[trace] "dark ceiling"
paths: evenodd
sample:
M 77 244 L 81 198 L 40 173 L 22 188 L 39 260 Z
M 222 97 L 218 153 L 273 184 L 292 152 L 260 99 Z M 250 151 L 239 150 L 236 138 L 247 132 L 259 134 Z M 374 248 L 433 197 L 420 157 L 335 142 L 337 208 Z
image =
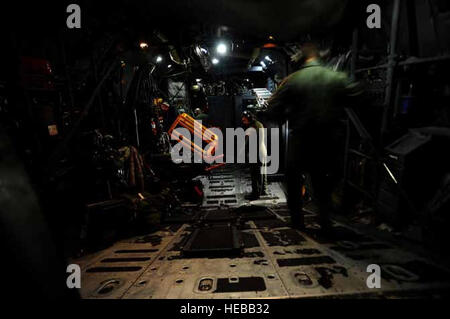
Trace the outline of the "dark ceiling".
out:
M 253 36 L 265 37 L 270 34 L 283 41 L 292 41 L 302 33 L 309 32 L 314 28 L 324 30 L 330 29 L 339 22 L 346 7 L 348 0 L 295 0 L 263 1 L 249 0 L 245 1 L 239 0 L 185 0 L 183 1 L 121 1 L 126 6 L 135 9 L 165 24 L 209 24 L 224 25 L 238 30 L 243 33 Z
M 17 2 L 8 14 L 10 30 L 21 35 L 22 41 L 33 50 L 41 45 L 42 39 L 47 38 L 46 42 L 53 42 L 52 37 L 60 42 L 62 34 L 71 58 L 82 57 L 93 47 L 100 45 L 110 36 L 119 36 L 124 43 L 128 42 L 127 47 L 135 47 L 140 40 L 148 41 L 154 47 L 160 45 L 153 34 L 154 30 L 160 30 L 179 51 L 193 44 L 200 43 L 212 46 L 220 38 L 227 38 L 241 45 L 239 50 L 235 50 L 233 58 L 228 60 L 231 66 L 241 68 L 247 65 L 255 48 L 260 47 L 272 35 L 279 44 L 290 42 L 299 42 L 312 35 L 317 34 L 332 37 L 342 29 L 336 26 L 357 22 L 352 17 L 355 3 L 359 4 L 365 1 L 337 0 L 262 0 L 165 0 L 161 1 L 125 0 L 112 1 L 64 0 L 56 3 L 46 2 Z M 82 30 L 67 30 L 66 25 L 66 6 L 70 3 L 80 4 L 82 17 Z M 340 32 L 348 35 L 350 32 Z
M 157 1 L 147 0 L 92 1 L 82 0 L 75 1 L 64 0 L 52 3 L 43 1 L 36 2 L 28 1 L 13 2 L 11 11 L 6 10 L 10 19 L 10 27 L 30 29 L 35 29 L 64 27 L 66 15 L 65 6 L 70 3 L 77 3 L 81 6 L 83 26 L 88 27 L 93 26 L 107 28 L 127 27 L 132 25 L 142 27 L 142 31 L 158 24 L 161 29 L 178 28 L 195 24 L 210 25 L 224 25 L 238 30 L 244 34 L 264 38 L 270 34 L 283 41 L 291 41 L 303 33 L 314 31 L 326 31 L 332 29 L 341 19 L 347 6 L 348 0 L 265 0 L 261 1 L 253 0 L 172 0 Z

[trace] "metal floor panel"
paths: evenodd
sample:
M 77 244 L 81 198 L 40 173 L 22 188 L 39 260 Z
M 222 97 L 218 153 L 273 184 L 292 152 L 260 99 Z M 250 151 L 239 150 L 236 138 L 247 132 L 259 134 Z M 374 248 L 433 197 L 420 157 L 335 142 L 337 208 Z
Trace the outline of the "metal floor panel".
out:
M 251 204 L 271 207 L 276 216 L 277 220 L 252 220 L 240 226 L 246 241 L 246 247 L 241 258 L 185 258 L 180 254 L 187 237 L 194 230 L 187 223 L 173 233 L 167 228 L 159 232 L 122 241 L 99 253 L 74 261 L 83 267 L 81 294 L 83 298 L 184 298 L 188 299 L 217 298 L 291 298 L 365 296 L 369 297 L 392 296 L 406 292 L 413 292 L 426 296 L 426 291 L 444 290 L 448 292 L 450 288 L 450 272 L 397 247 L 356 231 L 343 224 L 335 223 L 336 233 L 329 238 L 318 236 L 312 228 L 306 232 L 298 232 L 288 228 L 289 214 L 285 205 L 285 197 L 279 184 L 270 184 L 270 198 L 256 201 Z M 245 193 L 249 193 L 248 176 L 240 172 L 223 171 L 208 179 L 204 178 L 205 192 L 204 210 L 225 209 L 249 204 L 244 198 Z M 382 268 L 382 288 L 371 290 L 365 285 L 368 275 L 366 271 L 368 264 L 379 264 Z M 239 281 L 246 282 L 262 282 L 257 291 L 248 291 Z M 225 184 L 233 189 L 232 194 L 228 191 L 217 192 L 217 186 Z M 232 198 L 228 195 L 235 195 L 233 204 L 224 202 Z M 314 217 L 314 212 L 308 212 L 307 219 Z M 100 267 L 111 267 L 110 271 L 103 271 Z M 219 289 L 218 282 L 228 285 Z M 211 197 L 218 203 L 210 205 Z M 93 268 L 101 272 L 90 272 Z
M 131 239 L 119 242 L 91 258 L 88 256 L 74 262 L 78 264 L 82 267 L 82 284 L 81 294 L 82 298 L 109 298 L 107 299 L 121 298 L 123 295 L 149 267 L 154 261 L 161 257 L 161 254 L 170 243 L 176 238 L 175 234 L 169 231 L 160 231 L 151 235 L 161 237 L 161 241 L 158 245 L 151 242 L 139 243 L 143 236 L 136 237 Z M 105 259 L 124 258 L 126 257 L 143 257 L 150 258 L 149 260 L 130 262 L 104 262 Z M 108 271 L 107 268 L 116 268 L 119 267 L 140 267 L 140 269 L 135 271 L 125 271 L 127 268 L 123 269 L 124 271 Z M 114 286 L 111 291 L 105 293 L 105 285 Z M 94 272 L 90 270 L 98 268 L 107 270 L 106 271 Z M 182 231 L 181 228 L 178 232 Z

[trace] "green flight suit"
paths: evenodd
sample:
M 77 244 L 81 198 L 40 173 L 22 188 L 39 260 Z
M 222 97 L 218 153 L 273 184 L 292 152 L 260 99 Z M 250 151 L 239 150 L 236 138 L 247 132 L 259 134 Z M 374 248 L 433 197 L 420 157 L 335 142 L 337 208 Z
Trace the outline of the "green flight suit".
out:
M 302 177 L 304 173 L 310 173 L 314 193 L 314 197 L 319 207 L 321 224 L 328 226 L 328 205 L 332 192 L 338 180 L 338 174 L 342 169 L 339 154 L 344 137 L 340 128 L 348 96 L 356 95 L 360 93 L 358 85 L 351 82 L 345 73 L 336 72 L 329 68 L 321 66 L 319 62 L 315 61 L 306 64 L 298 71 L 290 75 L 282 84 L 269 101 L 268 113 L 273 117 L 289 121 L 289 139 L 286 174 L 287 198 L 293 224 L 304 226 L 302 210 L 301 192 L 303 183 Z
M 202 125 L 206 127 L 210 126 L 209 125 L 208 118 L 209 120 L 209 118 L 208 114 L 204 113 L 201 113 L 195 117 L 195 120 L 200 121 L 202 121 Z

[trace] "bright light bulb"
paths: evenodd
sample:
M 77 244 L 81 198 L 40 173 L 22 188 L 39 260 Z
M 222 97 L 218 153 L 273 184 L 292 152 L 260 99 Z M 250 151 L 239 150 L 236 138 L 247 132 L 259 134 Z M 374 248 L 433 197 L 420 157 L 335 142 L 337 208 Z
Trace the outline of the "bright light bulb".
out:
M 162 62 L 163 58 L 161 56 L 157 56 L 156 61 L 158 63 Z
M 216 48 L 217 52 L 218 53 L 222 55 L 226 54 L 227 50 L 227 48 L 226 44 L 222 43 L 219 43 Z
M 148 48 L 148 43 L 144 42 L 141 42 L 139 45 L 141 49 L 145 49 Z
M 213 58 L 212 61 L 213 64 L 218 64 L 219 62 L 220 61 L 216 58 Z

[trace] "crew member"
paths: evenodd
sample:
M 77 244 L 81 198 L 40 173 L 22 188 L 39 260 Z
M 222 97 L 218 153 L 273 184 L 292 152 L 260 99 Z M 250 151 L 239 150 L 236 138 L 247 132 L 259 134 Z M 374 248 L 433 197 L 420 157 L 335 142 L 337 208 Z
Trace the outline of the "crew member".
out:
M 202 121 L 202 125 L 207 126 L 208 126 L 208 114 L 204 113 L 200 108 L 197 108 L 194 110 L 195 120 L 200 121 Z
M 276 116 L 289 121 L 289 139 L 286 174 L 287 190 L 287 199 L 294 227 L 301 229 L 305 227 L 304 222 L 302 197 L 303 177 L 305 173 L 309 173 L 313 190 L 313 196 L 319 209 L 319 222 L 323 230 L 330 230 L 329 212 L 332 192 L 337 184 L 339 172 L 341 168 L 340 156 L 341 144 L 344 138 L 340 123 L 344 113 L 344 106 L 348 105 L 347 97 L 361 93 L 359 86 L 351 82 L 345 73 L 336 72 L 329 68 L 321 65 L 317 47 L 311 43 L 302 46 L 303 59 L 302 68 L 285 79 L 269 101 L 268 112 L 272 117 Z
M 257 200 L 262 196 L 267 195 L 267 180 L 266 169 L 267 149 L 265 144 L 264 131 L 264 127 L 262 123 L 258 121 L 252 113 L 248 111 L 244 111 L 241 118 L 243 125 L 245 129 L 252 128 L 255 130 L 246 130 L 246 145 L 249 151 L 251 151 L 249 142 L 248 141 L 252 138 L 251 134 L 256 134 L 256 138 L 258 142 L 258 150 L 257 162 L 248 164 L 250 169 L 252 184 L 252 193 L 248 196 L 245 197 L 250 200 Z

